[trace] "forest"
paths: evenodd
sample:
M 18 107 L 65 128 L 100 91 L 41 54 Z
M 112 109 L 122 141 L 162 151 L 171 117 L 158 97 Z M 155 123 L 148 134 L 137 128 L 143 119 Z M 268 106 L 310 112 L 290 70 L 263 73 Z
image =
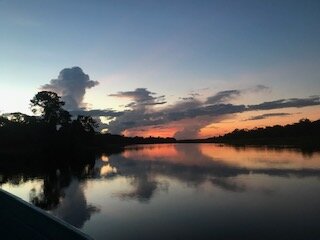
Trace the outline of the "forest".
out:
M 308 119 L 301 119 L 299 122 L 283 126 L 277 125 L 251 129 L 236 129 L 230 133 L 224 134 L 226 135 L 206 139 L 206 141 L 211 142 L 221 143 L 242 144 L 267 145 L 288 145 L 300 147 L 320 148 L 320 120 L 312 121 Z

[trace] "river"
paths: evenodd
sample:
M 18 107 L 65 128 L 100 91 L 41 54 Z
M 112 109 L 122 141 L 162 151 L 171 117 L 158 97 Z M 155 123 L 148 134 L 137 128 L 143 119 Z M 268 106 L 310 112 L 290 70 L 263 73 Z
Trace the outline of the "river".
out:
M 320 239 L 320 152 L 306 152 L 293 148 L 237 147 L 215 144 L 158 144 L 128 146 L 122 152 L 97 155 L 92 164 L 86 165 L 76 171 L 55 169 L 48 173 L 38 172 L 18 173 L 8 174 L 0 169 L 1 188 L 14 194 L 46 210 L 56 216 L 70 223 L 96 239 L 235 239 Z

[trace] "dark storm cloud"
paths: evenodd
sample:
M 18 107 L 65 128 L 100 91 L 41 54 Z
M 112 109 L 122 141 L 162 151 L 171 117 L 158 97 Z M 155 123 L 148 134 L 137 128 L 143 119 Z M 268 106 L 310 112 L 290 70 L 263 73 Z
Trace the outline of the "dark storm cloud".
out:
M 49 84 L 46 84 L 41 87 L 42 90 L 56 92 L 66 104 L 65 106 L 67 110 L 77 110 L 86 105 L 82 102 L 87 89 L 89 89 L 97 85 L 99 83 L 96 81 L 92 81 L 87 74 L 84 73 L 80 67 L 73 67 L 71 68 L 66 68 L 61 71 L 57 79 L 52 79 Z
M 253 116 L 245 120 L 245 121 L 256 120 L 267 119 L 265 118 L 280 116 L 280 117 L 283 116 L 288 116 L 293 114 L 287 113 L 269 113 L 267 114 L 263 114 L 255 116 Z

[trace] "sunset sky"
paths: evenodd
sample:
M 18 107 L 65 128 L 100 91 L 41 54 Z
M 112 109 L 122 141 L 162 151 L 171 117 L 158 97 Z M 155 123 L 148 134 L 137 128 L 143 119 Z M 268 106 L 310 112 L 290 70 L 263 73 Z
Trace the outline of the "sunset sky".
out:
M 66 109 L 73 113 L 91 115 L 101 122 L 99 127 L 113 133 L 121 133 L 126 135 L 157 136 L 183 138 L 208 137 L 226 133 L 237 128 L 251 128 L 269 125 L 293 123 L 302 118 L 320 119 L 320 1 L 271 0 L 265 1 L 231 1 L 226 0 L 216 1 L 142 1 L 100 1 L 0 0 L 0 114 L 19 111 L 30 115 L 29 100 L 40 90 L 56 91 L 66 103 Z

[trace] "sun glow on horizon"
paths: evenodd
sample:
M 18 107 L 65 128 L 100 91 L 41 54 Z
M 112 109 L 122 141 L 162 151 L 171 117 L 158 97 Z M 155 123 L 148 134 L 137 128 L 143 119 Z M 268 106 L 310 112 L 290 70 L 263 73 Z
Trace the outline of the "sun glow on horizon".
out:
M 320 119 L 320 110 L 318 106 L 312 106 L 302 109 L 286 109 L 263 111 L 255 111 L 238 114 L 229 119 L 224 120 L 220 122 L 215 123 L 211 123 L 204 127 L 200 129 L 197 138 L 207 138 L 222 135 L 231 132 L 236 129 L 252 129 L 258 127 L 264 127 L 278 125 L 283 125 L 292 124 L 302 119 L 307 118 L 312 121 Z M 177 122 L 165 125 L 157 126 L 150 126 L 128 129 L 123 132 L 124 135 L 132 137 L 136 136 L 149 137 L 175 137 L 175 134 L 182 129 L 184 125 Z M 254 120 L 247 120 L 253 116 L 263 116 L 263 114 L 275 113 L 275 114 L 283 112 L 284 111 L 289 115 L 271 117 Z M 192 128 L 192 125 L 189 127 Z M 193 121 L 192 119 L 189 121 Z M 198 120 L 194 120 L 195 122 Z

